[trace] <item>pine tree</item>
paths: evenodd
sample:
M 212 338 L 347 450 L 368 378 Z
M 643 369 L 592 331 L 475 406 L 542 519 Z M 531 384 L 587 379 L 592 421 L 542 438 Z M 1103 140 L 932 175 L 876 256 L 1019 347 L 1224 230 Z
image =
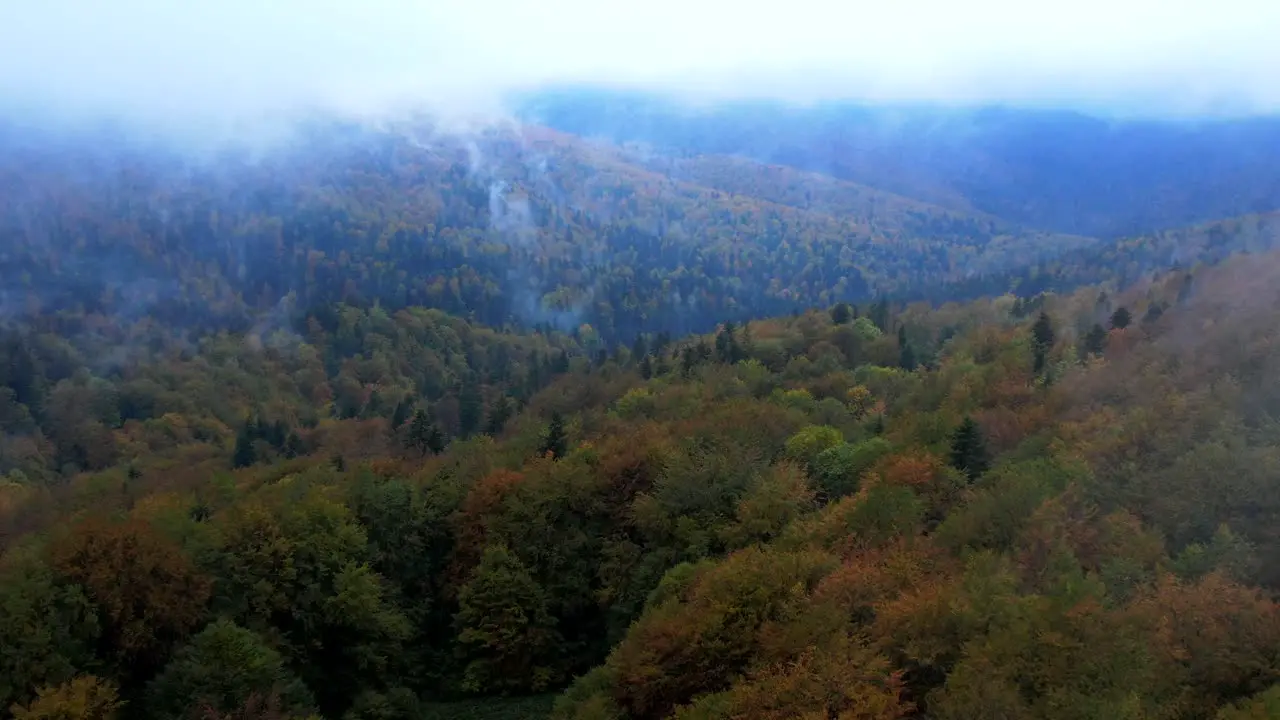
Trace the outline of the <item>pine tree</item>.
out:
M 1193 275 L 1186 274 L 1177 296 L 1177 303 L 1181 305 L 1190 299 L 1194 291 Z
M 643 334 L 637 334 L 631 349 L 633 361 L 638 361 L 648 355 L 648 344 Z
M 434 427 L 424 410 L 420 409 L 415 412 L 409 428 L 408 439 L 409 445 L 419 450 L 420 454 L 425 455 L 429 449 L 429 438 Z
M 466 438 L 478 430 L 483 418 L 483 400 L 478 381 L 472 376 L 463 381 L 458 398 L 459 433 L 461 437 Z
M 411 415 L 412 406 L 409 398 L 402 398 L 397 404 L 393 412 L 391 423 L 392 430 L 400 428 L 408 419 Z
M 1034 356 L 1034 371 L 1038 373 L 1044 370 L 1048 353 L 1054 343 L 1055 335 L 1051 320 L 1046 312 L 1042 310 L 1032 329 L 1032 336 Z
M 905 326 L 900 326 L 898 333 L 899 357 L 899 366 L 905 370 L 912 371 L 917 368 L 918 362 L 914 350 L 908 340 L 906 335 Z
M 559 412 L 552 412 L 547 433 L 542 444 L 539 449 L 539 454 L 544 456 L 550 453 L 554 459 L 559 459 L 564 456 L 567 451 L 567 438 L 563 418 Z
M 724 327 L 716 334 L 715 341 L 715 355 L 718 360 L 723 363 L 728 363 L 732 362 L 732 346 L 733 342 L 732 329 L 732 323 L 725 323 Z
M 640 362 L 640 372 L 642 377 L 647 380 L 653 376 L 653 364 L 649 355 L 645 355 Z
M 687 377 L 691 372 L 696 363 L 696 352 L 692 346 L 685 346 L 681 352 L 681 371 L 683 375 Z
M 1132 316 L 1129 310 L 1123 306 L 1115 310 L 1110 319 L 1110 324 L 1113 329 L 1124 330 L 1131 324 Z
M 509 398 L 505 395 L 500 395 L 495 401 L 489 412 L 485 432 L 490 435 L 496 436 L 501 432 L 513 413 L 514 409 Z
M 1148 308 L 1144 315 L 1143 322 L 1145 324 L 1151 324 L 1157 322 L 1162 316 L 1165 310 L 1164 304 L 1159 302 L 1153 302 Z
M 537 351 L 533 349 L 530 353 L 527 363 L 524 392 L 524 397 L 530 397 L 534 394 L 542 387 L 543 377 L 542 367 L 543 363 Z
M 853 311 L 848 303 L 839 303 L 832 308 L 830 313 L 833 324 L 840 325 L 846 324 L 852 321 L 853 317 Z
M 283 452 L 286 457 L 291 459 L 303 454 L 304 450 L 301 438 L 295 431 L 290 431 L 287 436 L 283 448 Z
M 438 454 L 443 451 L 447 444 L 447 440 L 444 434 L 438 426 L 433 423 L 429 427 L 426 439 L 426 443 L 427 450 L 434 454 Z
M 697 358 L 699 362 L 705 363 L 710 361 L 713 356 L 713 352 L 711 346 L 707 343 L 705 339 L 700 339 L 696 346 Z
M 874 325 L 883 332 L 888 332 L 889 326 L 889 306 L 887 298 L 882 298 L 872 306 L 870 311 L 869 316 Z
M 249 467 L 257 461 L 256 452 L 253 444 L 256 439 L 256 423 L 249 420 L 241 429 L 237 435 L 232 458 L 232 467 L 237 468 Z
M 1101 355 L 1105 352 L 1106 342 L 1106 332 L 1100 324 L 1095 323 L 1084 337 L 1082 345 L 1082 355 L 1086 357 L 1089 355 Z
M 989 468 L 989 459 L 984 437 L 977 423 L 967 415 L 955 432 L 952 439 L 950 460 L 952 466 L 966 474 L 971 481 L 975 480 Z

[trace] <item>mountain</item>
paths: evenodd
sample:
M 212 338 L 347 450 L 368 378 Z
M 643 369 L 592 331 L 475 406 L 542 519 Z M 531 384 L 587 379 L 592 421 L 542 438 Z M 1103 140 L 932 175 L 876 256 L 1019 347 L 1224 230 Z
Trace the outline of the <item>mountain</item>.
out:
M 547 337 L 496 333 L 432 311 L 335 310 L 335 324 L 284 346 L 228 334 L 185 355 L 156 356 L 114 378 L 73 378 L 50 407 L 93 421 L 120 443 L 116 465 L 53 482 L 10 474 L 0 489 L 0 642 L 0 699 L 21 718 L 91 706 L 100 718 L 186 716 L 377 717 L 547 717 L 546 702 L 488 704 L 487 698 L 558 693 L 550 718 L 871 716 L 881 718 L 1017 716 L 1032 718 L 1115 717 L 1138 708 L 1155 717 L 1259 717 L 1274 700 L 1280 625 L 1276 565 L 1276 378 L 1275 253 L 1234 256 L 1210 268 L 1155 276 L 1141 286 L 941 306 L 835 306 L 587 359 L 577 347 L 497 425 L 435 449 L 419 439 L 417 414 L 367 404 L 352 418 L 327 413 L 345 382 L 405 391 L 418 410 L 464 399 L 443 400 L 426 385 L 471 368 L 491 401 L 526 383 L 501 381 L 500 349 L 551 353 Z M 147 387 L 166 414 L 109 428 L 103 409 L 135 407 Z M 217 424 L 218 403 L 249 410 L 256 400 L 265 412 L 231 433 Z M 510 380 L 537 365 L 510 364 Z
M 0 243 L 0 272 L 10 279 L 0 303 L 8 315 L 72 310 L 136 319 L 140 316 L 202 330 L 250 327 L 264 313 L 340 301 L 395 309 L 420 304 L 474 317 L 488 325 L 552 323 L 569 330 L 586 322 L 610 341 L 629 342 L 639 332 L 706 330 L 723 318 L 743 319 L 928 286 L 977 274 L 1001 272 L 1088 245 L 1091 239 L 1029 230 L 990 216 L 950 210 L 853 184 L 733 159 L 643 161 L 626 150 L 535 127 L 493 127 L 466 134 L 444 133 L 424 124 L 388 127 L 321 125 L 264 154 L 191 158 L 166 148 L 138 148 L 111 137 L 34 135 L 10 129 L 0 141 Z
M 658 152 L 692 155 L 734 155 L 825 174 L 958 210 L 988 213 L 1028 227 L 1102 238 L 1136 235 L 1228 217 L 1280 210 L 1280 118 L 1169 121 L 1097 118 L 1074 112 L 991 107 L 875 106 L 825 102 L 803 107 L 764 102 L 746 102 L 700 105 L 647 94 L 569 88 L 527 95 L 519 100 L 523 118 L 572 133 L 622 143 L 643 143 Z
M 615 720 L 674 718 L 1266 718 L 1280 699 L 1280 490 L 1280 339 L 1276 326 L 1280 215 L 1272 209 L 1149 232 L 1095 237 L 1044 229 L 1077 197 L 1083 226 L 1169 221 L 1267 196 L 1266 184 L 1240 185 L 1235 199 L 1205 189 L 1249 164 L 1224 151 L 1221 175 L 1154 177 L 1168 148 L 1150 127 L 1125 146 L 1140 167 L 1076 176 L 1045 158 L 1096 168 L 1111 163 L 1046 148 L 1094 143 L 1076 117 L 1038 126 L 1021 113 L 985 113 L 973 127 L 983 146 L 950 143 L 943 174 L 910 142 L 918 122 L 868 156 L 836 143 L 826 169 L 798 163 L 830 127 L 779 122 L 697 142 L 792 137 L 809 149 L 781 159 L 602 140 L 534 124 L 498 123 L 462 130 L 418 119 L 370 124 L 317 119 L 268 144 L 176 148 L 118 128 L 0 127 L 0 705 L 16 718 L 358 720 L 462 717 Z M 1188 207 L 1129 207 L 1100 196 L 1124 185 L 1120 198 L 1190 197 Z M 831 168 L 878 168 L 868 183 Z M 998 155 L 1011 171 L 972 173 Z

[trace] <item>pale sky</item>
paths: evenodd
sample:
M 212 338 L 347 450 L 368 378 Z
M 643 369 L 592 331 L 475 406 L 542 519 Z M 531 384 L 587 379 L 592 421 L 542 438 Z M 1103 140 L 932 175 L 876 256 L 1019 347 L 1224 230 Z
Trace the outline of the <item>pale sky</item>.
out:
M 561 83 L 616 84 L 683 93 L 691 98 L 772 97 L 787 100 L 821 99 L 983 101 L 1069 105 L 1119 105 L 1161 113 L 1280 112 L 1280 0 L 846 0 L 641 0 L 0 0 L 0 102 L 171 119 L 217 114 L 268 114 L 315 102 L 368 113 L 395 107 L 486 109 L 505 91 Z

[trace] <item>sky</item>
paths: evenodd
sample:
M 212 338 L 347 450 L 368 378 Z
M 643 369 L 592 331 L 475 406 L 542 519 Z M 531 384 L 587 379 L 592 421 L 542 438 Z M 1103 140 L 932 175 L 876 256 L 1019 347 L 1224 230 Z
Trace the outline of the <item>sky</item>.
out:
M 1280 3 L 1273 0 L 844 0 L 539 0 L 0 0 L 0 103 L 78 113 L 103 113 L 172 121 L 193 121 L 215 117 L 269 117 L 311 106 L 364 114 L 416 108 L 459 113 L 498 112 L 505 92 L 572 83 L 659 90 L 698 100 L 750 97 L 804 102 L 816 100 L 987 102 L 1128 109 L 1139 114 L 1240 114 L 1280 112 Z

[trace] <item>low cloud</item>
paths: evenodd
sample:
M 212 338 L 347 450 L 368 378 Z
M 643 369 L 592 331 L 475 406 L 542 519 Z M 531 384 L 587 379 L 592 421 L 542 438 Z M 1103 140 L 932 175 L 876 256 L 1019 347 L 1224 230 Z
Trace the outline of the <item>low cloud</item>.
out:
M 666 91 L 702 100 L 754 97 L 799 101 L 830 99 L 998 102 L 1102 108 L 1145 114 L 1242 114 L 1280 111 L 1280 46 L 1272 37 L 1280 22 L 1280 4 L 1258 0 L 1086 0 L 1046 3 L 1001 0 L 886 2 L 675 0 L 605 3 L 594 0 L 307 0 L 197 0 L 189 3 L 165 0 L 6 2 L 0 12 L 0 102 L 16 108 L 153 120 L 195 128 L 223 128 L 315 110 L 360 114 L 428 110 L 464 118 L 500 113 L 503 94 L 548 85 L 583 83 Z

